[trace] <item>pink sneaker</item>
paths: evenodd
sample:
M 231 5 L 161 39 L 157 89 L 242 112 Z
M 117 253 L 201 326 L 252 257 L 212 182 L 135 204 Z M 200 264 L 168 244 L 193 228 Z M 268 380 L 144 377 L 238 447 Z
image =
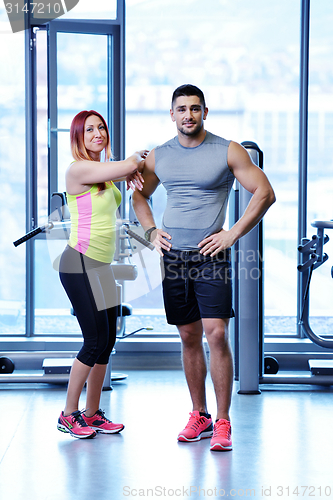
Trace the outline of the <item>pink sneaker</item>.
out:
M 96 436 L 96 432 L 87 425 L 84 420 L 82 416 L 82 412 L 76 411 L 65 417 L 62 411 L 58 420 L 57 429 L 65 433 L 69 433 L 73 436 L 79 438 L 92 438 Z
M 83 414 L 83 418 L 87 425 L 98 432 L 103 433 L 111 434 L 112 433 L 118 433 L 124 429 L 124 424 L 119 424 L 113 423 L 105 417 L 104 411 L 99 409 L 93 416 L 89 417 Z
M 213 434 L 213 426 L 212 419 L 201 415 L 199 411 L 194 411 L 190 413 L 190 417 L 188 423 L 184 429 L 179 433 L 178 437 L 178 441 L 187 442 L 198 441 L 203 438 L 210 438 Z
M 229 421 L 224 419 L 218 419 L 214 425 L 214 430 L 210 445 L 210 451 L 227 451 L 232 449 L 231 430 L 231 425 Z

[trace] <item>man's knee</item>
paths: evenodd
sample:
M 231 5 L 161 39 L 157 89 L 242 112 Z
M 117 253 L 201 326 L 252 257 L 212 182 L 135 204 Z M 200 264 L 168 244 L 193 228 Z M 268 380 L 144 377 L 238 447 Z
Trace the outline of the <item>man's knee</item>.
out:
M 183 344 L 186 347 L 194 347 L 198 345 L 201 345 L 202 341 L 203 331 L 201 321 L 185 325 L 178 326 L 178 330 Z
M 209 320 L 204 320 L 205 335 L 210 346 L 210 347 L 219 346 L 223 346 L 228 345 L 229 341 L 229 336 L 228 321 L 220 319 L 216 320 L 211 319 Z

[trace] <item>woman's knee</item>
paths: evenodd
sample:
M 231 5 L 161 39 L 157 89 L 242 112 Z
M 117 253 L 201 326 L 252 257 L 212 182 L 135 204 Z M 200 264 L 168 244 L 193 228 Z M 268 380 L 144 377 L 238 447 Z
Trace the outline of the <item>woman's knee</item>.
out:
M 111 338 L 106 347 L 98 357 L 96 361 L 97 364 L 103 364 L 101 365 L 108 364 L 115 342 L 115 340 Z
M 91 339 L 87 340 L 85 339 L 82 347 L 77 356 L 78 359 L 82 362 L 89 365 L 89 366 L 93 366 L 100 358 L 109 346 L 108 339 L 106 338 L 97 338 L 95 339 Z

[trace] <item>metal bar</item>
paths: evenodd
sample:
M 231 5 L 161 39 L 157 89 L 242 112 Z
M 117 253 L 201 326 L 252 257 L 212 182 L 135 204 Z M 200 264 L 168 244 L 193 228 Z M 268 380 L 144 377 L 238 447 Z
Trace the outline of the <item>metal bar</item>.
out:
M 52 22 L 48 24 L 47 59 L 47 68 L 48 90 L 48 118 L 50 134 L 49 133 L 48 156 L 48 212 L 51 213 L 51 201 L 52 193 L 58 191 L 58 134 L 53 132 L 58 130 L 58 102 L 57 95 L 58 91 L 57 78 L 57 34 L 52 20 Z
M 333 340 L 326 339 L 322 337 L 321 337 L 314 333 L 309 323 L 309 317 L 307 316 L 302 322 L 302 327 L 308 338 L 313 342 L 321 347 L 332 349 L 333 349 Z
M 230 328 L 232 343 L 233 341 L 232 348 L 234 355 L 234 379 L 238 381 L 239 379 L 239 321 L 238 308 L 239 286 L 238 268 L 239 256 L 239 240 L 231 248 L 232 264 L 233 268 L 233 307 L 236 312 L 235 317 L 230 322 Z M 233 188 L 230 194 L 229 201 L 229 227 L 231 227 L 239 220 L 239 182 L 236 180 Z
M 309 43 L 310 9 L 310 0 L 302 0 L 301 5 L 301 26 L 300 61 L 300 85 L 299 108 L 299 169 L 298 192 L 298 244 L 302 239 L 306 237 L 307 223 L 307 189 L 308 137 L 308 96 L 309 74 Z M 306 277 L 303 273 L 299 273 L 298 277 L 297 312 L 298 333 L 300 337 L 304 336 L 302 326 L 300 323 L 300 318 L 302 307 L 302 301 L 306 286 Z M 298 266 L 304 262 L 301 254 L 298 254 Z M 308 314 L 308 305 L 307 303 L 305 313 Z
M 299 384 L 322 385 L 333 385 L 333 376 L 325 375 L 290 375 L 288 374 L 282 375 L 264 375 L 260 380 L 260 384 Z
M 33 29 L 29 23 L 29 17 L 25 15 L 25 26 L 27 27 L 25 31 L 25 68 L 26 90 L 25 98 L 26 106 L 26 116 L 25 120 L 26 128 L 26 233 L 32 230 L 36 227 L 37 221 L 37 143 L 36 132 L 37 128 L 36 95 L 36 64 L 35 35 Z M 33 240 L 30 240 L 26 246 L 26 336 L 31 337 L 34 331 L 35 286 L 35 245 Z
M 109 80 L 109 98 L 112 105 L 112 113 L 111 117 L 113 142 L 113 148 L 116 159 L 121 159 L 125 158 L 125 0 L 117 0 L 117 12 L 118 30 L 114 30 L 114 35 L 112 38 L 112 61 L 110 60 L 112 67 L 112 75 L 109 71 L 110 82 Z M 124 184 L 118 185 L 124 201 L 126 198 L 126 190 Z M 125 219 L 125 203 L 123 202 L 120 207 L 120 217 Z
M 74 19 L 70 19 L 56 18 L 58 19 L 53 19 L 49 22 L 57 26 L 56 30 L 59 32 L 72 32 L 92 34 L 108 34 L 113 27 L 119 24 L 118 20 L 108 19 L 109 20 Z M 45 25 L 45 20 L 41 20 L 34 18 L 33 21 L 34 26 L 40 26 L 42 29 Z
M 43 374 L 39 375 L 33 375 L 27 374 L 17 375 L 11 374 L 9 375 L 0 375 L 0 383 L 42 383 L 53 384 L 51 383 L 58 384 L 67 383 L 69 379 L 69 374 L 58 375 L 47 375 Z

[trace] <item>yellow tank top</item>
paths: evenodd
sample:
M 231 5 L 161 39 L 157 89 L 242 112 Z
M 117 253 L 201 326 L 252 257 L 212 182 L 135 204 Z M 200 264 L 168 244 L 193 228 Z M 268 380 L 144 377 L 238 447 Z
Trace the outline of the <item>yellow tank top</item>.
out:
M 71 195 L 67 193 L 67 202 L 71 217 L 71 231 L 68 245 L 83 254 L 97 261 L 108 263 L 112 262 L 115 250 L 116 236 L 116 212 L 121 202 L 121 194 L 115 184 L 106 184 L 106 190 L 98 194 L 98 187 L 96 183 L 87 191 L 78 195 Z

